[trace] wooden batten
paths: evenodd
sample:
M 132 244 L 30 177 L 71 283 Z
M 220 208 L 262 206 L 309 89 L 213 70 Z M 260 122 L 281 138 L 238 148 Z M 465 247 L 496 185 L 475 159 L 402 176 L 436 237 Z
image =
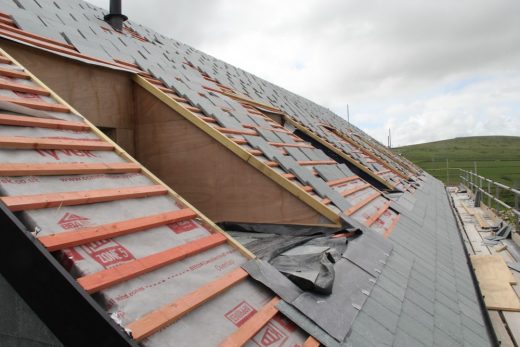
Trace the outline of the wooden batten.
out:
M 134 95 L 136 111 L 136 154 L 142 163 L 214 221 L 260 222 L 267 223 L 312 224 L 333 223 L 254 167 L 198 128 L 156 97 L 136 84 Z

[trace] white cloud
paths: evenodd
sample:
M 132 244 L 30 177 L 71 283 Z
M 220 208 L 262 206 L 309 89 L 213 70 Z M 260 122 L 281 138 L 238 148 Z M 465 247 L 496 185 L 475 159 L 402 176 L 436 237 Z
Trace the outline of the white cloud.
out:
M 415 1 L 311 0 L 257 0 L 241 1 L 235 0 L 149 1 L 125 0 L 123 4 L 125 13 L 132 19 L 244 69 L 327 107 L 345 117 L 347 102 L 351 107 L 351 121 L 385 143 L 388 126 L 395 130 L 394 143 L 404 144 L 458 136 L 489 134 L 519 134 L 520 112 L 518 85 L 520 78 L 520 22 L 518 18 L 520 2 L 508 0 Z M 108 0 L 94 0 L 94 4 L 107 8 Z

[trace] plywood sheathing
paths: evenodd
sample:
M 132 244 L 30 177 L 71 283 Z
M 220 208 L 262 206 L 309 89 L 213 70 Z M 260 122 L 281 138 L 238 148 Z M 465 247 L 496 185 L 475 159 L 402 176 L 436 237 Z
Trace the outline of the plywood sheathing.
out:
M 136 127 L 136 154 L 142 163 L 214 221 L 232 221 L 301 224 L 311 224 L 332 223 L 290 193 L 216 141 L 144 89 L 135 85 Z
M 484 299 L 487 308 L 493 310 L 520 311 L 520 300 L 511 286 L 511 282 L 515 281 L 501 256 L 472 256 L 471 261 L 475 271 Z
M 130 155 L 134 154 L 134 141 L 133 137 L 134 123 L 133 89 L 131 76 L 129 73 L 87 64 L 55 55 L 30 47 L 0 39 L 0 46 L 6 50 L 17 60 L 36 75 L 67 102 L 74 106 L 80 113 L 86 117 L 97 127 L 107 127 L 116 129 L 116 142 L 124 148 Z

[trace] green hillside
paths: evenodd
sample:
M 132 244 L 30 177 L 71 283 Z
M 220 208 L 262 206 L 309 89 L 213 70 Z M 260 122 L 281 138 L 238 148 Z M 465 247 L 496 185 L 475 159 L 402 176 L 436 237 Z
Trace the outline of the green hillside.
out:
M 482 136 L 480 137 L 466 137 L 401 147 L 394 149 L 434 176 L 451 185 L 459 183 L 459 172 L 454 168 L 461 168 L 472 171 L 476 162 L 478 174 L 510 186 L 520 185 L 520 137 L 500 136 Z M 448 162 L 449 169 L 449 183 L 446 167 Z

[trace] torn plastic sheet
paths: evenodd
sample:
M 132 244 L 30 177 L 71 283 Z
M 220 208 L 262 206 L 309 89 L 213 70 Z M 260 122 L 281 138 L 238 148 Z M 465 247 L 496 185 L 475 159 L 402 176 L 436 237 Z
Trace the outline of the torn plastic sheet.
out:
M 229 234 L 239 241 L 259 258 L 268 262 L 302 289 L 324 294 L 330 294 L 334 283 L 334 263 L 339 260 L 346 248 L 347 238 L 332 238 L 329 234 L 343 230 L 338 228 L 329 228 L 283 225 L 222 223 L 221 226 L 228 230 Z
M 341 257 L 331 262 L 334 273 L 334 281 L 329 295 L 304 290 L 286 277 L 282 275 L 282 270 L 275 268 L 276 264 L 271 264 L 259 259 L 251 260 L 242 266 L 253 278 L 267 286 L 277 294 L 286 302 L 294 307 L 297 311 L 306 316 L 294 321 L 303 329 L 312 334 L 315 330 L 308 322 L 312 322 L 322 329 L 324 338 L 319 340 L 324 342 L 332 337 L 338 344 L 344 340 L 357 313 L 362 307 L 372 288 L 386 263 L 387 258 L 392 250 L 392 244 L 376 232 L 368 231 L 355 238 L 346 244 L 345 239 L 320 237 L 313 239 L 304 245 L 282 253 L 288 256 L 297 256 L 305 252 L 317 252 L 327 247 L 339 249 L 339 245 L 330 244 L 341 242 L 345 243 L 341 252 L 336 253 L 330 252 L 331 256 Z M 295 311 L 286 310 L 288 315 L 294 315 Z

